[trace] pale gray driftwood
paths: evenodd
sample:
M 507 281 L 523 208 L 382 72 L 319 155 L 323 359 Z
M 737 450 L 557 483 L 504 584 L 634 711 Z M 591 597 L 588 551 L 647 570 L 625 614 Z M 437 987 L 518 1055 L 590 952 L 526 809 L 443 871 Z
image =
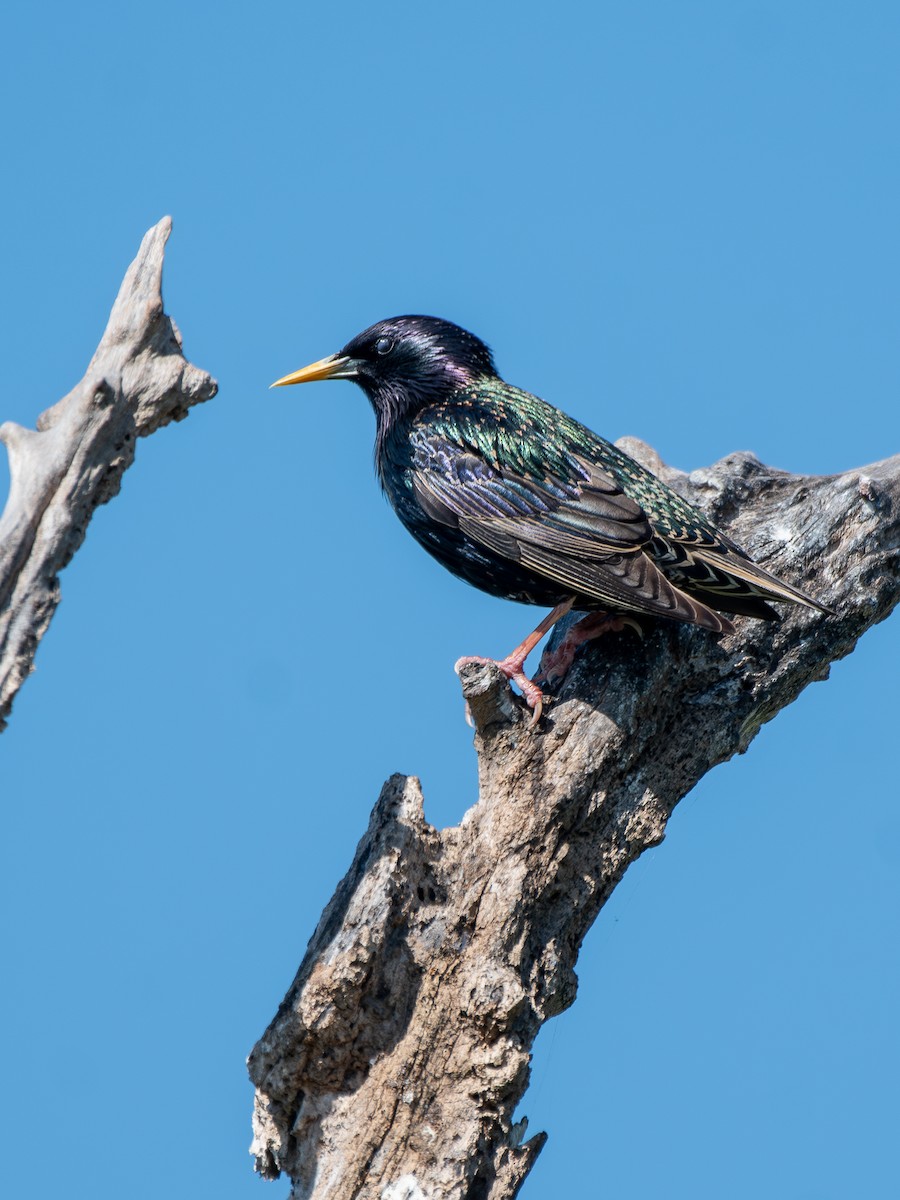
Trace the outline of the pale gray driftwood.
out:
M 542 1022 L 572 1004 L 576 989 L 574 966 L 583 937 L 630 862 L 661 840 L 673 806 L 712 766 L 745 749 L 760 727 L 852 648 L 863 630 L 886 617 L 900 596 L 900 457 L 829 479 L 788 476 L 739 453 L 689 477 L 665 468 L 647 447 L 627 439 L 624 446 L 712 516 L 760 561 L 837 609 L 836 618 L 792 607 L 779 625 L 738 617 L 735 632 L 718 640 L 704 631 L 658 622 L 641 642 L 630 632 L 607 636 L 581 653 L 560 697 L 537 730 L 527 729 L 520 702 L 494 667 L 466 666 L 461 680 L 476 726 L 481 796 L 457 827 L 439 831 L 425 822 L 418 780 L 395 775 L 384 787 L 349 871 L 320 920 L 293 985 L 249 1060 L 256 1091 L 254 1149 L 258 1171 L 269 1178 L 288 1172 L 295 1200 L 505 1200 L 515 1196 L 544 1142 L 544 1133 L 526 1140 L 511 1118 L 528 1082 L 531 1046 Z
M 0 438 L 8 448 L 11 480 L 9 497 L 0 522 L 0 730 L 4 727 L 15 695 L 32 668 L 37 645 L 47 628 L 60 598 L 58 574 L 81 544 L 94 509 L 117 493 L 122 474 L 135 458 L 135 440 L 174 420 L 183 420 L 191 406 L 214 396 L 218 387 L 213 378 L 184 360 L 178 329 L 162 308 L 161 279 L 165 244 L 171 230 L 171 220 L 166 217 L 145 235 L 137 256 L 126 273 L 103 336 L 82 380 L 69 394 L 41 415 L 34 431 L 8 421 L 0 427 Z

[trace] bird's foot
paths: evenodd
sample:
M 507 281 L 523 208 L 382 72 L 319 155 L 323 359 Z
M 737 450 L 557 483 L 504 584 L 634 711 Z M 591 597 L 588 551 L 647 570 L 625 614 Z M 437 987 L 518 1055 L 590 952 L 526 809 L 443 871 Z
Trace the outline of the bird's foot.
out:
M 638 621 L 631 617 L 598 612 L 590 614 L 571 627 L 555 650 L 544 650 L 535 679 L 543 685 L 557 687 L 562 683 L 571 667 L 578 649 L 587 642 L 608 633 L 621 632 L 627 627 L 632 628 L 642 640 L 644 632 Z
M 543 711 L 544 695 L 539 685 L 524 674 L 524 663 L 531 651 L 549 631 L 555 623 L 571 610 L 575 597 L 570 597 L 557 604 L 553 609 L 524 640 L 524 641 L 503 660 L 498 660 L 476 656 L 469 656 L 459 659 L 455 665 L 457 673 L 464 665 L 472 663 L 482 664 L 493 663 L 511 681 L 518 685 L 532 713 L 529 728 L 535 727 L 539 721 Z
M 494 664 L 506 678 L 517 685 L 532 712 L 528 725 L 530 729 L 538 723 L 543 712 L 544 695 L 540 687 L 523 673 L 524 657 L 514 654 L 502 660 L 479 656 L 464 656 L 455 663 L 454 669 L 457 675 L 462 667 L 472 664 Z M 467 719 L 471 725 L 471 720 L 467 710 Z

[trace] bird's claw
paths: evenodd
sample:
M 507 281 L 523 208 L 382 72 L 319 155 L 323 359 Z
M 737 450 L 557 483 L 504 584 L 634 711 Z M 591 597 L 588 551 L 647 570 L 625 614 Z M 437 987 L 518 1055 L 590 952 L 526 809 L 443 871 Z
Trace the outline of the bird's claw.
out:
M 527 724 L 528 729 L 536 728 L 542 716 L 545 697 L 541 689 L 536 682 L 527 678 L 521 669 L 508 677 L 519 687 L 528 706 L 533 712 Z M 503 670 L 502 664 L 498 664 Z
M 458 675 L 461 668 L 470 664 L 491 664 L 497 667 L 507 679 L 518 686 L 532 714 L 526 727 L 534 728 L 539 722 L 543 712 L 545 696 L 538 684 L 526 676 L 522 670 L 523 660 L 515 656 L 511 656 L 503 660 L 496 660 L 488 657 L 476 656 L 464 656 L 455 662 L 454 669 Z M 466 707 L 466 720 L 469 725 L 473 726 L 470 708 L 467 702 Z

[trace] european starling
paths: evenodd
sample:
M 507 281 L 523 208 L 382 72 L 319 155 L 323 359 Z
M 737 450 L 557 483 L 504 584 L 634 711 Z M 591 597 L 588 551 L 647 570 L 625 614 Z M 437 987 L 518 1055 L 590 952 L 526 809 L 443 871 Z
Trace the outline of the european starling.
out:
M 419 543 L 455 575 L 494 596 L 554 608 L 536 630 L 498 666 L 520 686 L 537 720 L 544 700 L 539 686 L 523 674 L 524 659 L 538 641 L 569 608 L 591 613 L 566 638 L 555 667 L 561 669 L 570 661 L 576 645 L 608 628 L 619 628 L 627 613 L 646 614 L 698 625 L 719 635 L 734 628 L 722 612 L 777 620 L 767 598 L 791 602 L 829 612 L 825 606 L 764 570 L 690 504 L 629 456 L 547 402 L 500 379 L 490 350 L 480 339 L 448 321 L 424 316 L 400 316 L 375 324 L 351 340 L 340 352 L 277 380 L 275 386 L 329 379 L 353 379 L 367 394 L 376 415 L 375 465 L 383 488 L 397 515 Z

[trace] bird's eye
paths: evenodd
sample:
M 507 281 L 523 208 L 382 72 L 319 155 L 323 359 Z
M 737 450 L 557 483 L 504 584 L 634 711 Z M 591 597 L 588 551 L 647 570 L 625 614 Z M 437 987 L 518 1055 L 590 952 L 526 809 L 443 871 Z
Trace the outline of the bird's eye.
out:
M 378 339 L 375 345 L 376 352 L 380 355 L 386 355 L 393 349 L 394 341 L 392 337 L 383 336 Z

